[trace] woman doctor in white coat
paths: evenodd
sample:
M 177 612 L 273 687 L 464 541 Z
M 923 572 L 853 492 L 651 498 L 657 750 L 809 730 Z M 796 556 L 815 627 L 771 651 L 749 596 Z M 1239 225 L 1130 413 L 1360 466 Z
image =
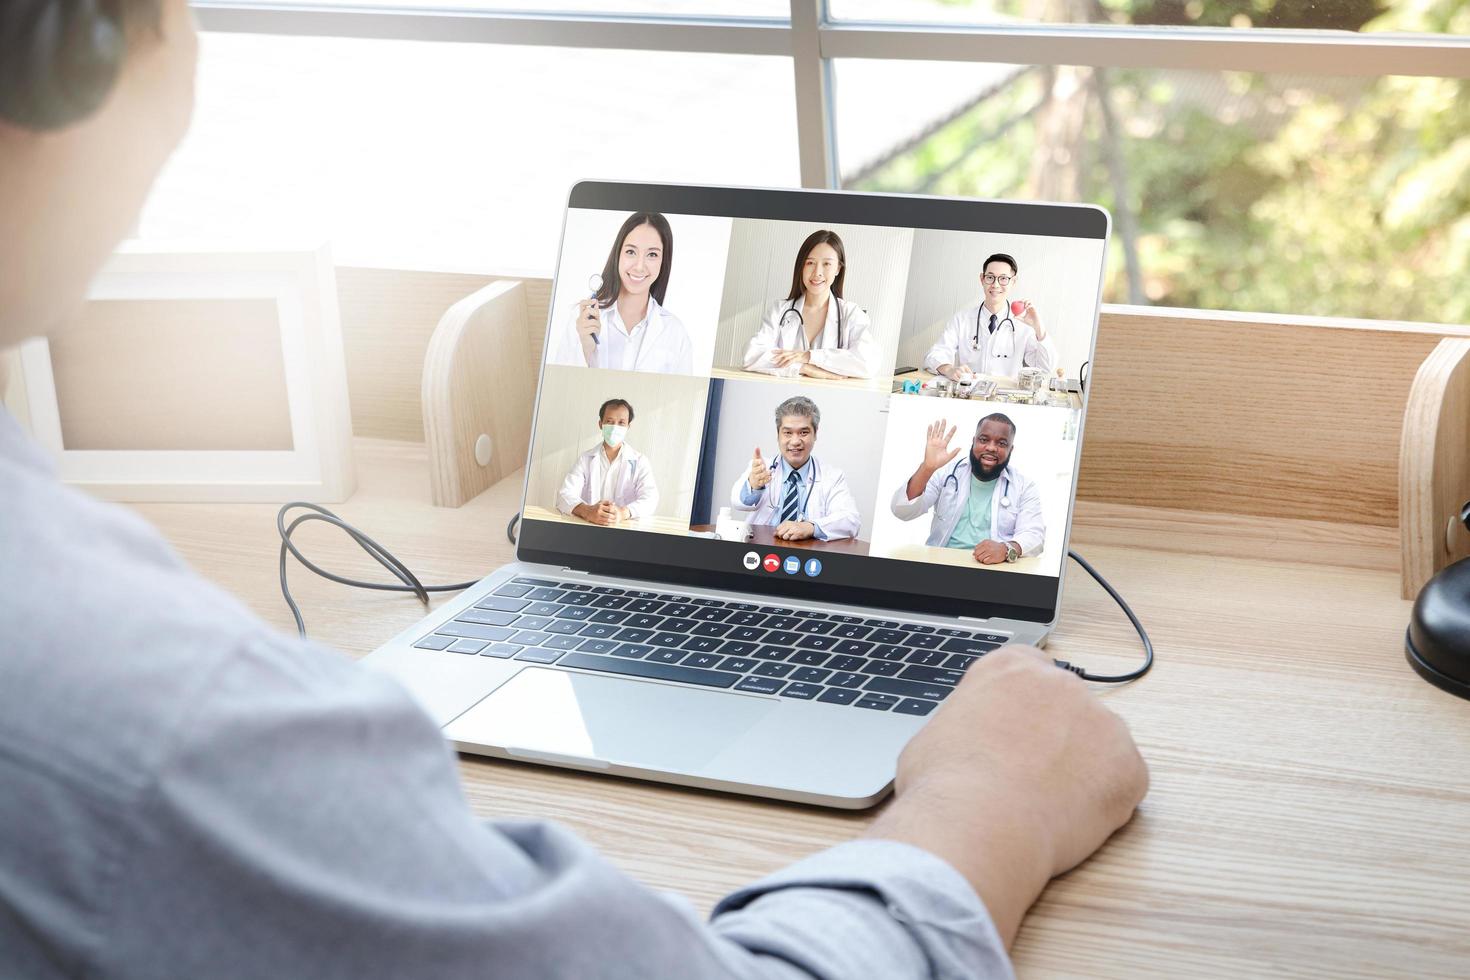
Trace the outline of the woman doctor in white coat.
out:
M 787 377 L 841 378 L 845 377 L 868 378 L 878 374 L 878 353 L 867 312 L 842 297 L 846 268 L 845 248 L 837 233 L 825 229 L 814 232 L 802 243 L 795 260 L 790 291 L 786 298 L 774 301 L 767 306 L 759 331 L 748 344 L 744 358 L 745 370 Z
M 670 278 L 673 256 L 673 235 L 666 217 L 656 212 L 639 212 L 627 217 L 615 238 L 601 276 L 601 286 L 593 296 L 578 303 L 575 311 L 554 335 L 548 363 L 688 375 L 693 373 L 692 345 L 687 328 L 663 303 Z

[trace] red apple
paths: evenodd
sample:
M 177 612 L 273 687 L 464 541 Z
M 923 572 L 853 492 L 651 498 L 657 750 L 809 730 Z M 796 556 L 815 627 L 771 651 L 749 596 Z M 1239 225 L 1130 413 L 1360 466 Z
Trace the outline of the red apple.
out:
M 1020 316 L 1024 311 L 1026 305 L 1024 301 L 1017 300 L 1010 303 L 1011 312 L 1013 316 Z

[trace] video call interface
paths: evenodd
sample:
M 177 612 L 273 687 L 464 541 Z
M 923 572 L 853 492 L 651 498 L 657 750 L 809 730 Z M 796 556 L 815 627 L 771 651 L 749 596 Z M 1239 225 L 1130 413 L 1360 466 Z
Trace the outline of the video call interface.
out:
M 841 581 L 861 566 L 863 583 L 915 590 L 907 569 L 931 583 L 942 569 L 949 595 L 1019 594 L 1016 587 L 988 589 L 1009 577 L 1059 577 L 1081 428 L 1084 366 L 1091 356 L 1104 241 L 1086 238 L 573 207 L 568 213 L 556 279 L 523 519 L 534 537 L 542 524 L 605 528 L 598 551 L 669 565 L 718 565 L 721 572 L 791 580 Z M 669 536 L 714 543 L 701 550 L 661 546 Z

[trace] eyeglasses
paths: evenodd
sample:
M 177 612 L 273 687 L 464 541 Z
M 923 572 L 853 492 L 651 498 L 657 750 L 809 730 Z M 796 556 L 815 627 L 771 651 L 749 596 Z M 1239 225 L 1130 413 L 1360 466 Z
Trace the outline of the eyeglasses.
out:
M 1013 276 L 1003 275 L 999 276 L 991 274 L 984 274 L 981 281 L 986 285 L 998 284 L 1002 286 L 1008 286 L 1013 280 Z

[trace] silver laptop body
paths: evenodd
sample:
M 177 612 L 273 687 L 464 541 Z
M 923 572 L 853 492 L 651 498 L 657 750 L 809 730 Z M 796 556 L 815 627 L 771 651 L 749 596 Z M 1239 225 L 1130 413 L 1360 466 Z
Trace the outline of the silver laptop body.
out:
M 899 753 L 974 660 L 1004 642 L 1043 644 L 1056 621 L 1081 452 L 1085 392 L 1074 394 L 1093 356 L 1109 218 L 1097 207 L 824 192 L 582 182 L 570 192 L 534 421 L 516 562 L 502 567 L 369 655 L 363 663 L 403 682 L 461 752 L 843 808 L 873 806 L 891 787 Z M 637 405 L 626 442 L 674 431 L 648 401 L 666 371 L 648 374 L 558 363 L 557 335 L 588 294 L 590 243 L 577 247 L 572 235 L 593 236 L 629 295 L 638 287 L 637 268 L 625 280 L 608 232 L 646 212 L 664 216 L 674 248 L 661 309 L 675 310 L 695 344 L 693 374 L 667 382 L 705 391 L 698 439 L 639 445 L 663 489 L 658 512 L 632 527 L 597 527 L 565 514 L 547 491 L 572 456 L 614 451 L 556 435 L 560 402 L 597 396 L 598 384 Z M 808 458 L 846 474 L 862 519 L 857 533 L 810 547 L 746 543 L 760 511 L 740 510 L 751 480 L 730 490 L 728 477 L 747 463 L 745 404 L 771 405 L 794 390 L 843 409 L 818 425 Z M 740 359 L 770 322 L 802 247 L 816 229 L 834 229 L 844 244 L 849 335 L 863 321 L 886 366 L 876 379 L 822 383 L 741 373 Z M 988 510 L 993 535 L 1013 510 L 1018 539 L 1044 516 L 1044 546 L 1012 563 L 1025 571 L 982 566 L 971 554 L 964 527 L 984 535 L 985 512 L 969 506 L 989 483 L 970 474 L 1000 458 L 982 449 L 982 413 L 1011 419 L 1010 479 L 995 482 Z M 956 425 L 958 454 L 936 472 L 933 511 L 901 520 L 893 496 L 919 450 L 917 426 L 936 416 Z M 1015 387 L 974 386 L 984 399 L 934 393 L 933 378 L 900 370 L 939 349 L 947 335 L 978 366 L 1014 363 Z M 1049 356 L 1019 313 L 1010 324 L 1009 355 L 983 304 L 1001 278 L 975 266 L 991 252 L 1013 256 L 1012 303 L 1033 303 L 1053 343 Z M 840 425 L 867 412 L 888 424 L 883 443 Z M 780 440 L 782 474 L 801 474 L 799 444 Z M 711 282 L 723 270 L 721 296 L 676 291 L 682 280 Z M 1031 476 L 1015 476 L 1024 446 Z

